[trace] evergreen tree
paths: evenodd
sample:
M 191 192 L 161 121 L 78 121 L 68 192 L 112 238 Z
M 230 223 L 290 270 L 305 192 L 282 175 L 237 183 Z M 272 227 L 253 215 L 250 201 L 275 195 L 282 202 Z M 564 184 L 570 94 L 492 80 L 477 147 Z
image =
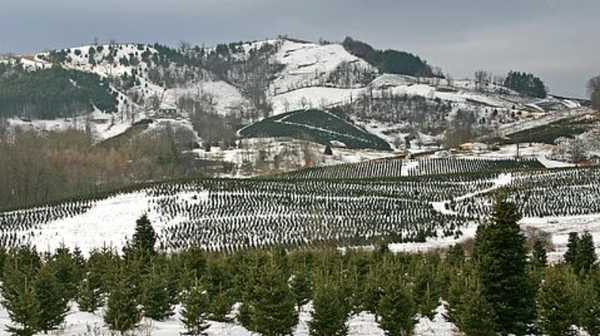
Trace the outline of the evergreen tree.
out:
M 533 246 L 532 257 L 532 261 L 531 259 L 532 265 L 536 268 L 542 268 L 546 267 L 547 263 L 547 255 L 545 246 L 543 241 L 539 239 L 536 239 Z
M 80 284 L 78 288 L 77 302 L 79 306 L 79 310 L 81 311 L 93 313 L 100 307 L 103 305 L 103 300 L 100 280 L 99 276 L 91 272 L 88 272 L 83 279 Z
M 384 271 L 379 267 L 375 264 L 370 266 L 365 278 L 364 282 L 362 286 L 362 294 L 360 300 L 362 305 L 364 309 L 376 315 L 376 321 L 378 318 L 378 310 L 377 308 L 382 295 L 383 295 L 383 288 L 385 284 L 385 280 L 383 275 Z
M 14 260 L 8 260 L 5 265 L 3 280 L 0 287 L 2 295 L 2 304 L 8 312 L 12 325 L 8 325 L 6 330 L 13 335 L 24 336 L 29 336 L 33 335 L 38 331 L 40 306 L 36 296 L 31 276 L 21 270 L 19 266 Z
M 457 244 L 452 246 L 448 249 L 448 250 L 446 259 L 449 264 L 455 266 L 460 265 L 465 262 L 465 257 L 464 248 L 462 244 Z
M 491 336 L 496 335 L 494 330 L 495 326 L 494 316 L 495 314 L 491 305 L 482 294 L 479 284 L 476 282 L 475 286 L 465 293 L 465 304 L 461 313 L 461 329 L 465 334 L 467 336 Z
M 271 259 L 261 270 L 257 276 L 256 286 L 254 291 L 257 301 L 252 303 L 252 324 L 256 331 L 266 336 L 275 336 L 290 335 L 293 328 L 298 324 L 298 313 L 295 308 L 295 298 L 288 284 L 288 278 L 286 273 L 276 261 Z
M 151 273 L 147 274 L 142 282 L 142 290 L 140 303 L 143 307 L 144 316 L 159 321 L 161 321 L 166 319 L 173 315 L 173 310 L 172 305 L 173 300 L 169 292 L 167 277 L 154 269 Z
M 330 145 L 325 146 L 324 155 L 330 156 L 334 154 L 333 153 L 332 149 Z
M 460 270 L 456 269 L 451 278 L 449 291 L 447 311 L 447 318 L 451 321 L 467 336 L 489 336 L 496 335 L 494 330 L 495 326 L 495 322 L 493 309 L 482 294 L 477 272 L 470 266 L 465 266 Z
M 125 273 L 128 270 L 121 270 L 119 275 L 110 288 L 107 304 L 104 316 L 104 320 L 111 330 L 118 331 L 123 333 L 136 327 L 142 318 L 142 314 L 138 308 L 135 291 L 132 287 L 130 281 Z
M 308 303 L 312 295 L 312 285 L 310 277 L 306 269 L 304 267 L 303 269 L 293 273 L 291 280 L 291 289 L 295 299 L 297 307 L 299 311 L 304 305 Z
M 197 279 L 195 283 L 191 288 L 183 297 L 181 316 L 181 320 L 186 329 L 184 335 L 197 336 L 204 336 L 209 326 L 206 321 L 208 317 L 208 304 L 209 304 L 207 292 L 200 282 Z
M 347 320 L 350 314 L 351 308 L 347 301 L 344 290 L 338 281 L 333 280 L 331 276 L 325 275 L 319 275 L 315 280 L 314 289 L 312 318 L 309 324 L 310 336 L 345 336 L 348 332 Z
M 207 265 L 207 271 L 203 279 L 207 287 L 209 299 L 209 310 L 211 319 L 217 321 L 224 322 L 228 321 L 227 315 L 231 312 L 231 308 L 234 302 L 232 299 L 232 284 L 233 280 L 232 270 L 229 269 L 225 261 L 221 259 L 212 259 Z
M 580 288 L 580 292 L 578 296 L 580 298 L 579 303 L 578 319 L 579 321 L 578 325 L 582 327 L 590 336 L 596 336 L 600 335 L 600 296 L 597 284 L 598 271 L 590 277 L 586 278 L 584 282 Z
M 77 289 L 78 285 L 81 280 L 82 269 L 68 248 L 62 246 L 57 249 L 48 262 L 50 266 L 53 270 L 58 280 L 59 285 L 64 287 L 65 294 L 69 300 L 75 298 L 77 294 Z
M 551 268 L 546 271 L 546 274 L 538 292 L 537 299 L 537 311 L 538 315 L 537 322 L 537 326 L 540 331 L 546 335 L 552 336 L 576 335 L 571 326 L 577 324 L 577 306 L 576 293 L 573 289 L 577 282 L 576 276 L 567 270 L 559 268 Z
M 139 218 L 136 222 L 135 232 L 132 240 L 130 244 L 124 248 L 126 255 L 135 254 L 139 254 L 147 256 L 156 255 L 155 246 L 157 238 L 155 231 L 152 226 L 152 225 L 145 213 L 143 216 Z
M 390 282 L 386 287 L 378 305 L 378 311 L 381 318 L 379 324 L 387 336 L 407 336 L 412 335 L 416 320 L 415 316 L 417 312 L 417 308 L 414 302 L 413 296 L 410 290 L 403 284 L 401 280 L 396 280 Z
M 574 267 L 575 266 L 577 251 L 577 246 L 579 242 L 579 237 L 577 232 L 570 232 L 569 235 L 567 246 L 567 250 L 564 256 L 564 261 Z
M 518 92 L 524 95 L 527 95 L 532 97 L 545 98 L 547 95 L 547 90 L 543 81 L 539 78 L 529 73 L 524 73 L 511 71 L 507 76 L 504 83 L 505 86 Z
M 226 292 L 221 286 L 217 291 L 218 292 L 209 293 L 209 309 L 211 319 L 216 321 L 223 322 L 229 322 L 228 314 L 231 312 L 231 308 L 233 303 L 230 296 Z
M 594 267 L 597 260 L 593 238 L 590 233 L 586 231 L 581 237 L 577 243 L 575 259 L 574 268 L 577 273 L 583 272 L 587 273 Z
M 64 287 L 59 281 L 53 269 L 48 264 L 44 264 L 40 270 L 33 284 L 34 293 L 39 306 L 38 317 L 38 321 L 37 330 L 45 332 L 57 329 L 60 324 L 62 324 L 69 309 L 67 294 Z
M 114 283 L 117 279 L 120 260 L 119 256 L 111 249 L 105 247 L 99 250 L 92 250 L 86 264 L 86 268 L 89 273 L 93 274 L 93 276 L 98 278 L 101 295 L 106 296 L 110 291 L 110 284 Z
M 413 291 L 414 296 L 417 306 L 417 311 L 422 315 L 433 319 L 435 311 L 439 304 L 440 297 L 435 284 L 435 280 L 437 269 L 429 263 L 423 262 L 417 264 L 415 280 L 415 285 Z
M 503 334 L 525 335 L 534 317 L 534 298 L 535 294 L 528 277 L 527 268 L 527 256 L 525 246 L 525 238 L 521 232 L 518 223 L 520 216 L 515 205 L 500 197 L 496 202 L 491 223 L 482 225 L 478 228 L 475 246 L 480 282 L 483 296 L 490 304 L 495 314 L 496 331 Z
M 83 270 L 86 264 L 86 261 L 80 248 L 79 247 L 75 247 L 73 251 L 73 259 L 76 266 L 79 270 Z

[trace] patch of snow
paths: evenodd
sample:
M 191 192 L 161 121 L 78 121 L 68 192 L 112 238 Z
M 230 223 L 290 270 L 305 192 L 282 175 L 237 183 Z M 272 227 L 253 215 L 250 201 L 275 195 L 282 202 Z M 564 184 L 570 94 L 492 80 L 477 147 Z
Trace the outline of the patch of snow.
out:
M 148 211 L 148 199 L 144 191 L 135 193 L 123 194 L 96 202 L 87 212 L 73 217 L 55 220 L 41 226 L 40 230 L 32 230 L 34 235 L 31 239 L 31 243 L 41 252 L 54 250 L 64 244 L 70 248 L 79 247 L 84 254 L 88 254 L 92 249 L 101 247 L 105 245 L 113 247 L 120 251 L 124 245 L 125 237 L 132 237 L 136 221 L 140 216 Z M 160 231 L 159 222 L 154 220 L 156 232 Z
M 344 62 L 354 63 L 367 69 L 373 68 L 368 63 L 347 52 L 342 45 L 336 44 L 321 45 L 312 43 L 301 43 L 288 40 L 284 40 L 279 50 L 273 58 L 277 62 L 284 65 L 285 67 L 278 77 L 271 84 L 269 91 L 276 94 L 285 92 L 296 89 L 300 87 L 314 86 L 318 86 L 326 80 L 328 75 Z
M 549 252 L 548 255 L 550 261 L 560 261 L 567 249 L 568 236 L 570 232 L 576 232 L 581 233 L 585 231 L 590 232 L 594 240 L 597 253 L 600 252 L 600 214 L 593 214 L 591 215 L 570 216 L 550 217 L 527 217 L 522 219 L 520 223 L 521 227 L 525 228 L 529 227 L 541 230 L 547 233 L 551 234 L 554 250 Z
M 271 99 L 273 106 L 273 115 L 276 115 L 297 110 L 308 108 L 326 108 L 335 105 L 349 103 L 363 93 L 365 89 L 346 89 L 326 87 L 308 87 L 273 96 Z

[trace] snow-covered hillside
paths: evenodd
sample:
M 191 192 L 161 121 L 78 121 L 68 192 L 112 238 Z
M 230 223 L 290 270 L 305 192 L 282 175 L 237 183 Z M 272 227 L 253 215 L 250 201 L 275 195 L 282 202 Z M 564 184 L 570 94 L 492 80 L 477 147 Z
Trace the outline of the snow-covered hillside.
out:
M 303 109 L 325 109 L 340 107 L 360 127 L 386 141 L 393 149 L 416 151 L 405 145 L 429 143 L 437 146 L 444 137 L 444 127 L 461 113 L 471 116 L 476 135 L 496 134 L 502 136 L 536 125 L 543 125 L 580 112 L 586 112 L 577 101 L 550 96 L 544 99 L 524 97 L 496 83 L 488 83 L 482 86 L 472 79 L 423 78 L 406 75 L 383 73 L 375 66 L 349 52 L 342 44 L 306 42 L 284 38 L 220 45 L 211 48 L 191 47 L 176 49 L 155 45 L 129 43 L 80 46 L 8 59 L 2 62 L 18 62 L 31 72 L 57 65 L 70 69 L 96 74 L 111 81 L 111 89 L 117 100 L 116 113 L 96 110 L 91 114 L 53 120 L 40 120 L 17 116 L 9 118 L 9 125 L 40 130 L 57 130 L 69 128 L 90 129 L 99 142 L 126 132 L 134 123 L 143 119 L 186 120 L 191 124 L 191 115 L 199 111 L 237 118 L 242 127 L 266 117 Z
M 371 72 L 377 72 L 377 70 L 365 61 L 354 56 L 344 49 L 343 45 L 335 44 L 320 45 L 312 43 L 303 43 L 286 40 L 284 40 L 278 52 L 273 57 L 273 61 L 284 65 L 283 69 L 273 81 L 270 86 L 269 91 L 276 95 L 296 90 L 300 88 L 309 87 L 318 87 L 327 80 L 327 76 L 330 74 L 343 63 L 348 63 Z

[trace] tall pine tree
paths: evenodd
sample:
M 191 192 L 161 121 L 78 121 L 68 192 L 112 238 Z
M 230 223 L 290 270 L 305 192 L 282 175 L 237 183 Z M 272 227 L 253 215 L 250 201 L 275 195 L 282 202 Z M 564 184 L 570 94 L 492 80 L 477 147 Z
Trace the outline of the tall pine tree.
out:
M 496 202 L 491 223 L 481 225 L 478 229 L 475 245 L 475 254 L 478 262 L 480 282 L 483 296 L 491 306 L 495 313 L 495 330 L 504 335 L 510 334 L 525 335 L 534 319 L 535 310 L 534 291 L 528 277 L 527 255 L 524 236 L 521 232 L 518 223 L 521 218 L 515 205 L 509 202 L 503 197 L 499 197 Z
M 570 232 L 569 234 L 567 246 L 567 250 L 564 256 L 564 261 L 574 267 L 575 265 L 578 246 L 579 240 L 579 236 L 577 232 Z
M 132 241 L 124 247 L 124 253 L 126 257 L 133 255 L 152 256 L 156 254 L 155 247 L 157 236 L 155 231 L 153 228 L 151 223 L 146 214 L 143 214 L 136 222 L 135 232 Z
M 592 235 L 586 231 L 581 237 L 578 242 L 576 248 L 576 253 L 575 257 L 574 268 L 577 273 L 587 273 L 591 271 L 595 266 L 597 260 L 597 256 L 595 251 L 595 247 Z
M 536 268 L 542 268 L 546 267 L 547 263 L 547 255 L 546 248 L 544 242 L 540 239 L 536 239 L 533 246 L 531 264 Z

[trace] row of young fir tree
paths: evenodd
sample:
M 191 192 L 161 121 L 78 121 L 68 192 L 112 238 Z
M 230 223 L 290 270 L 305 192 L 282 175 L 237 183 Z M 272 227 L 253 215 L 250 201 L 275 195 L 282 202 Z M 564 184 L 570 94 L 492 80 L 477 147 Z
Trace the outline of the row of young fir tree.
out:
M 156 235 L 145 215 L 136 222 L 136 233 L 120 254 L 108 248 L 92 251 L 86 259 L 79 251 L 61 248 L 51 254 L 41 254 L 28 247 L 2 251 L 0 255 L 2 302 L 13 322 L 6 330 L 14 335 L 28 335 L 60 329 L 71 306 L 76 303 L 81 311 L 101 314 L 110 330 L 124 334 L 138 327 L 143 317 L 160 321 L 173 318 L 175 306 L 181 305 L 180 319 L 187 335 L 205 335 L 211 321 L 237 322 L 249 330 L 266 336 L 291 335 L 296 327 L 301 309 L 310 309 L 309 333 L 317 336 L 348 335 L 348 318 L 363 311 L 371 312 L 386 335 L 411 335 L 419 315 L 433 318 L 440 304 L 446 305 L 447 317 L 464 335 L 573 335 L 579 327 L 591 335 L 600 335 L 600 272 L 597 268 L 593 239 L 590 234 L 571 234 L 564 263 L 547 266 L 545 242 L 537 240 L 530 252 L 518 224 L 520 217 L 514 204 L 499 197 L 489 223 L 480 226 L 472 248 L 455 245 L 445 253 L 411 254 L 392 254 L 382 245 L 373 252 L 314 248 L 287 252 L 282 249 L 248 251 L 229 255 L 211 254 L 195 249 L 168 254 L 155 251 Z

